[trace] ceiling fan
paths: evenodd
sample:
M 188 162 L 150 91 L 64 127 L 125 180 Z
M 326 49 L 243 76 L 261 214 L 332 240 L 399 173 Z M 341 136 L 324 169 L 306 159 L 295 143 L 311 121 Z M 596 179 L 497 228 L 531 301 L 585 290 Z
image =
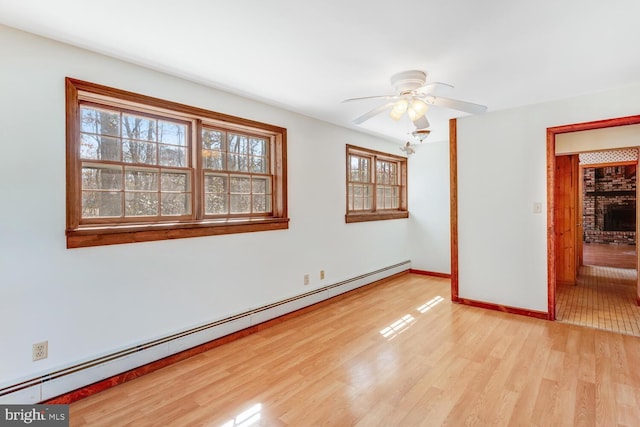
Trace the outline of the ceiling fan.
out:
M 430 126 L 425 114 L 430 106 L 442 107 L 474 114 L 484 113 L 488 108 L 483 105 L 438 96 L 434 94 L 440 87 L 453 88 L 453 86 L 445 83 L 438 82 L 426 83 L 426 73 L 418 70 L 410 70 L 394 74 L 390 80 L 397 93 L 393 95 L 384 95 L 363 97 L 347 99 L 342 102 L 348 102 L 372 99 L 381 99 L 385 102 L 353 120 L 354 124 L 359 125 L 379 114 L 389 110 L 390 117 L 395 120 L 399 120 L 406 113 L 414 125 L 417 131 L 425 131 Z M 429 135 L 426 131 L 420 135 Z

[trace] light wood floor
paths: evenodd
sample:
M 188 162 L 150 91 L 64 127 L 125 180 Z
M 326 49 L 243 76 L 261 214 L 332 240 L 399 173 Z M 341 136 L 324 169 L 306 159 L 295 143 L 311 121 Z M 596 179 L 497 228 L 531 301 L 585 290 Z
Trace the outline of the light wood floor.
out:
M 616 245 L 589 243 L 583 243 L 583 264 L 588 265 L 594 265 L 621 268 L 635 269 L 637 260 L 636 251 L 636 246 L 628 245 Z
M 595 266 L 581 266 L 576 286 L 570 285 L 558 286 L 556 298 L 556 319 L 559 321 L 633 335 L 640 336 L 640 308 L 636 302 L 636 284 L 637 274 L 635 269 L 630 269 Z
M 416 275 L 405 275 L 290 320 L 72 404 L 71 425 L 110 426 L 404 426 L 476 425 L 481 426 L 640 426 L 640 339 L 632 336 L 450 303 L 450 280 Z

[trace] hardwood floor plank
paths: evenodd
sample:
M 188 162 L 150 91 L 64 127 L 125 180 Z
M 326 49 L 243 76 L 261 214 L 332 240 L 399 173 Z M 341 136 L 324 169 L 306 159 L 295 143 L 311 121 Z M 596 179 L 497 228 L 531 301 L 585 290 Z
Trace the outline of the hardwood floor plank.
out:
M 280 427 L 322 425 L 339 427 L 464 425 L 495 426 L 528 425 L 640 425 L 640 338 L 456 304 L 448 299 L 450 280 L 410 274 L 389 281 L 288 320 L 71 404 L 71 426 L 203 426 L 244 425 Z
M 582 427 L 592 426 L 596 426 L 596 399 L 595 384 L 579 380 L 577 385 L 575 403 L 575 414 L 574 425 Z

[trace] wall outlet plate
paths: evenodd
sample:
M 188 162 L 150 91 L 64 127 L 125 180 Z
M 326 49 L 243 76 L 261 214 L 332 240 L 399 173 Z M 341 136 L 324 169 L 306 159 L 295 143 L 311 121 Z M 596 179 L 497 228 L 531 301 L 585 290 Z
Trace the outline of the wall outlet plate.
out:
M 45 359 L 48 357 L 48 341 L 44 341 L 42 342 L 33 344 L 32 353 L 32 360 L 35 361 Z

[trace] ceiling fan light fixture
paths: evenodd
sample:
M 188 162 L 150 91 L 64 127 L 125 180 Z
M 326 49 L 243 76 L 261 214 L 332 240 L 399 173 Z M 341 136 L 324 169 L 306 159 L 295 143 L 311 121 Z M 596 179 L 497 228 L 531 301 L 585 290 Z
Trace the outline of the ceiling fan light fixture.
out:
M 431 131 L 428 129 L 416 129 L 416 130 L 412 132 L 412 136 L 419 140 L 421 142 L 428 137 Z
M 428 109 L 428 104 L 420 99 L 414 98 L 408 108 L 408 113 L 412 121 L 414 121 L 424 116 Z
M 390 117 L 395 120 L 398 121 L 407 110 L 408 106 L 408 102 L 405 99 L 401 99 L 395 103 L 390 112 Z

